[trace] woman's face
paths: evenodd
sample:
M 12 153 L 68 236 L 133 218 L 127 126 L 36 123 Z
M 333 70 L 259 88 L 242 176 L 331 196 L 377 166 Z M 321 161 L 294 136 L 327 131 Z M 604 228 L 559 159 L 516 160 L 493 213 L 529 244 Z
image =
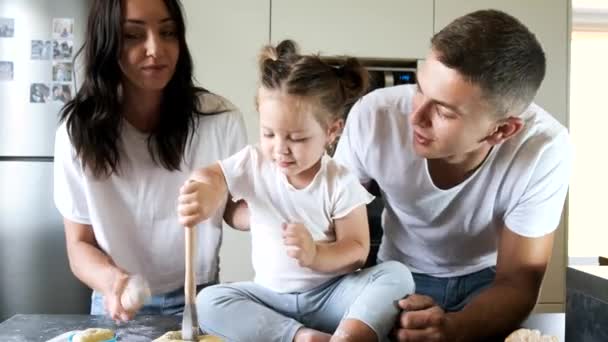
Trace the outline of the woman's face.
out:
M 122 4 L 124 16 L 122 24 L 122 44 L 121 55 L 119 64 L 123 74 L 123 81 L 137 88 L 145 90 L 162 90 L 168 83 L 174 74 L 179 54 L 179 39 L 175 22 L 171 17 L 163 0 L 123 0 Z

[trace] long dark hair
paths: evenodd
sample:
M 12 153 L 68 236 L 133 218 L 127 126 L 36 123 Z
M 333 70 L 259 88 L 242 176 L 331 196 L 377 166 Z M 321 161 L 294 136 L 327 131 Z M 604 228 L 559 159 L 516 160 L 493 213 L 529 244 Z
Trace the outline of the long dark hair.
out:
M 122 42 L 122 23 L 123 17 L 121 0 L 94 0 L 89 16 L 85 42 L 76 55 L 75 60 L 84 50 L 84 77 L 82 85 L 73 99 L 62 108 L 60 115 L 61 122 L 66 121 L 67 131 L 84 168 L 89 168 L 95 177 L 108 176 L 119 171 L 121 145 L 120 132 L 122 121 L 120 102 L 120 88 L 122 73 L 119 64 Z M 186 43 L 184 18 L 179 0 L 163 0 L 171 17 L 175 22 L 179 44 L 179 55 L 174 75 L 163 91 L 159 122 L 150 135 L 148 142 L 148 149 L 153 159 L 160 165 L 169 170 L 179 170 L 185 151 L 188 140 L 194 133 L 197 115 L 218 113 L 203 113 L 200 94 L 208 91 L 195 85 L 193 78 L 193 61 Z

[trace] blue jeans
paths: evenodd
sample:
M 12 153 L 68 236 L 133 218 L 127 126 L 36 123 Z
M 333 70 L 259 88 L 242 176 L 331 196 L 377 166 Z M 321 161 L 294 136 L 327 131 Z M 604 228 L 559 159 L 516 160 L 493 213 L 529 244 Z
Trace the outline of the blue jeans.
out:
M 184 296 L 184 291 L 183 287 L 173 291 L 159 295 L 152 296 L 145 302 L 143 307 L 137 312 L 137 315 L 182 315 L 185 301 Z M 91 299 L 91 315 L 107 315 L 104 303 L 104 298 L 102 294 L 94 290 Z M 203 285 L 198 285 L 196 292 L 198 292 L 207 286 L 213 285 L 216 283 L 210 283 Z
M 205 289 L 197 296 L 197 307 L 200 326 L 204 331 L 220 337 L 227 342 L 292 342 L 297 331 L 304 326 L 332 334 L 343 319 L 355 319 L 365 323 L 374 331 L 381 341 L 385 341 L 399 313 L 396 301 L 413 292 L 414 284 L 410 271 L 400 262 L 390 261 L 363 270 L 345 275 L 313 289 L 299 293 L 278 293 L 251 282 L 244 282 L 216 285 Z
M 418 273 L 412 273 L 416 287 L 416 293 L 426 295 L 432 297 L 436 303 L 448 312 L 460 311 L 469 301 L 483 290 L 490 286 L 495 277 L 496 272 L 495 267 L 489 267 L 476 272 L 466 275 L 456 277 L 440 278 Z

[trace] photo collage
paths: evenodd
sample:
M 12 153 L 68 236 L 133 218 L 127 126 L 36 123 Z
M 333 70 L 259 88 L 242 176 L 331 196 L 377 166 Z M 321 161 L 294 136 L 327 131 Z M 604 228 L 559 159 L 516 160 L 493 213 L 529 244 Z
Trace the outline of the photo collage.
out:
M 44 63 L 49 65 L 49 77 L 43 77 L 52 82 L 40 82 L 40 80 L 31 80 L 29 88 L 29 103 L 42 103 L 59 102 L 64 104 L 71 100 L 74 94 L 73 83 L 74 68 L 73 64 L 74 52 L 74 20 L 70 18 L 52 18 L 50 39 L 32 39 L 30 44 L 31 48 L 29 56 L 34 63 Z M 16 79 L 14 61 L 0 60 L 0 82 L 10 82 Z M 0 18 L 0 39 L 15 38 L 15 18 Z

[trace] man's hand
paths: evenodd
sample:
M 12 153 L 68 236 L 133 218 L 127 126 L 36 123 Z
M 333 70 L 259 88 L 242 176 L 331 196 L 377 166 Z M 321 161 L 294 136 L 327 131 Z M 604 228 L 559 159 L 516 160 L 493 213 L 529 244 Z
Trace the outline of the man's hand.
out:
M 403 310 L 400 315 L 394 331 L 397 341 L 403 342 L 432 341 L 454 341 L 454 337 L 449 335 L 448 328 L 448 320 L 446 315 L 443 310 L 434 302 L 432 298 L 424 295 L 413 294 L 398 302 L 398 306 Z
M 314 262 L 317 252 L 316 244 L 307 228 L 302 223 L 287 223 L 283 225 L 283 231 L 282 235 L 284 244 L 287 248 L 287 254 L 291 257 L 297 260 L 299 265 L 303 267 L 310 267 Z
M 104 298 L 104 305 L 109 316 L 109 317 L 117 322 L 123 321 L 127 321 L 133 318 L 136 312 L 131 312 L 124 309 L 121 303 L 121 297 L 129 279 L 129 275 L 123 271 L 117 270 L 116 271 L 110 290 L 108 292 L 103 294 Z

